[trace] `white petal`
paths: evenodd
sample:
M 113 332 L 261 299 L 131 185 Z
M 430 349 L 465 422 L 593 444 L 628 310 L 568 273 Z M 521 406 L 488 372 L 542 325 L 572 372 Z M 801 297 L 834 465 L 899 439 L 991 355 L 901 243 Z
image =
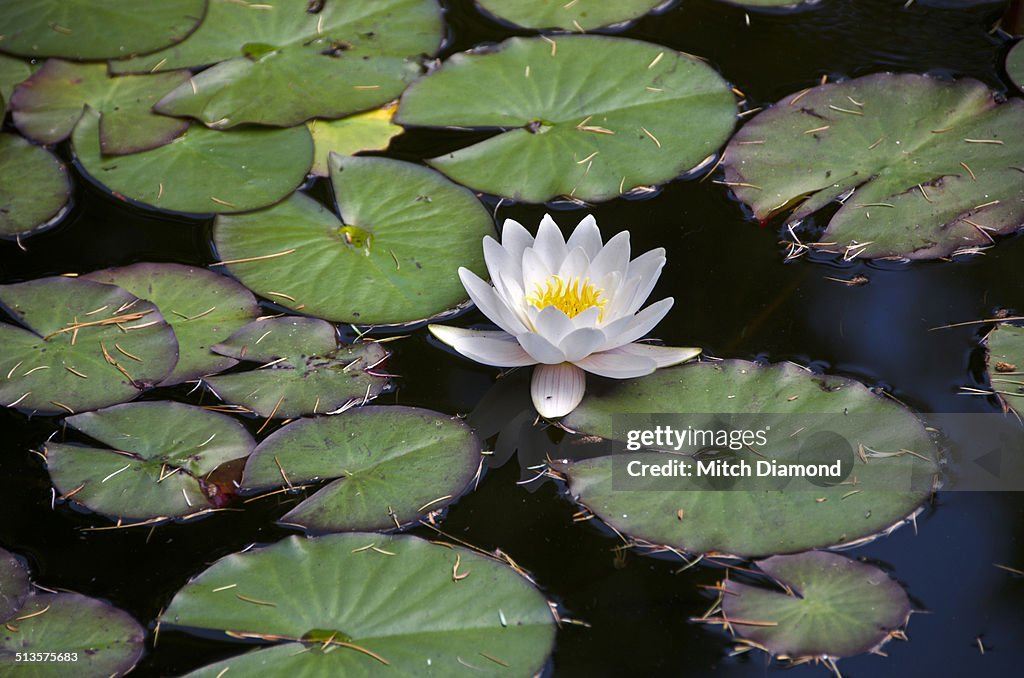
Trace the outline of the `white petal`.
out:
M 633 314 L 642 306 L 653 289 L 659 278 L 666 261 L 664 248 L 656 248 L 638 257 L 629 263 L 627 277 L 639 277 L 638 285 L 630 299 L 623 298 L 623 313 Z
M 659 368 L 678 364 L 696 357 L 701 353 L 702 349 L 698 348 L 657 346 L 649 344 L 633 343 L 622 346 L 615 350 L 653 359 Z
M 501 236 L 501 244 L 508 251 L 512 257 L 518 261 L 521 259 L 526 248 L 533 246 L 534 242 L 533 236 L 519 223 L 511 219 L 506 219 L 502 227 Z
M 554 306 L 547 306 L 536 313 L 532 319 L 536 333 L 542 336 L 552 344 L 557 346 L 565 336 L 575 329 L 572 320 L 568 318 L 564 312 Z
M 564 353 L 566 361 L 573 362 L 582 359 L 594 352 L 605 340 L 605 335 L 601 330 L 593 328 L 583 328 L 572 331 L 563 338 L 559 344 L 559 348 Z
M 583 248 L 591 260 L 597 255 L 602 246 L 602 238 L 595 219 L 591 214 L 582 219 L 579 223 L 567 241 L 567 246 L 569 250 L 579 247 Z
M 552 276 L 557 272 L 557 267 L 553 269 L 549 267 L 545 259 L 533 248 L 525 250 L 522 261 L 522 280 L 524 294 L 533 295 L 537 290 L 538 286 L 543 290 Z
M 574 278 L 585 279 L 589 278 L 590 259 L 582 248 L 574 248 L 568 252 L 567 256 L 561 263 L 557 271 L 558 276 L 568 283 Z
M 524 351 L 515 337 L 504 332 L 471 330 L 449 326 L 432 324 L 427 327 L 434 336 L 466 357 L 486 365 L 501 367 L 515 367 L 531 365 L 537 362 Z
M 602 309 L 596 306 L 587 309 L 572 318 L 573 325 L 576 329 L 587 327 L 597 327 L 601 314 Z
M 493 238 L 486 236 L 483 241 L 484 256 L 489 275 L 493 282 L 499 273 L 509 274 L 521 279 L 521 257 L 515 258 Z
M 546 339 L 538 334 L 528 332 L 516 336 L 516 338 L 522 347 L 534 360 L 534 362 L 546 364 L 556 364 L 565 362 L 565 358 L 561 350 Z
M 545 215 L 540 224 L 533 248 L 545 261 L 549 269 L 553 272 L 558 270 L 561 262 L 565 259 L 568 253 L 564 239 L 558 226 L 549 215 Z
M 511 334 L 516 334 L 526 331 L 526 328 L 521 322 L 507 307 L 505 303 L 500 299 L 493 288 L 468 269 L 460 267 L 458 272 L 461 282 L 472 300 L 481 312 L 502 329 Z
M 591 373 L 615 379 L 623 379 L 643 376 L 654 372 L 658 366 L 655 360 L 649 357 L 634 354 L 619 348 L 592 354 L 581 360 L 575 361 L 577 366 Z
M 546 418 L 554 418 L 564 416 L 573 410 L 583 398 L 585 387 L 585 375 L 583 371 L 568 362 L 556 365 L 538 365 L 534 370 L 531 382 L 531 394 L 534 405 L 540 415 Z
M 593 279 L 599 279 L 610 272 L 617 271 L 624 273 L 628 267 L 630 254 L 629 233 L 623 230 L 607 242 L 602 249 L 591 262 L 591 275 Z
M 612 326 L 604 328 L 608 338 L 604 346 L 600 350 L 604 351 L 631 343 L 645 336 L 661 321 L 671 308 L 674 302 L 673 298 L 669 297 L 661 300 L 649 306 L 633 317 L 631 324 L 616 335 L 612 335 Z

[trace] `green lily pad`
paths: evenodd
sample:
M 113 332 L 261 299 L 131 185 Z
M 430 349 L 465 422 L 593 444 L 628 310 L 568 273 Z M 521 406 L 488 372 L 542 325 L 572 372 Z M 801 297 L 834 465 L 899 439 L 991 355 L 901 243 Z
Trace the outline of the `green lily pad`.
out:
M 494 16 L 520 26 L 535 29 L 558 29 L 583 31 L 628 21 L 642 16 L 660 5 L 665 4 L 665 0 L 622 0 L 615 2 L 604 0 L 578 0 L 572 3 L 561 0 L 477 0 L 478 5 Z
M 59 57 L 83 60 L 114 59 L 152 52 L 183 40 L 203 20 L 207 0 L 163 0 L 158 3 L 148 3 L 144 11 L 122 0 L 38 0 L 28 3 L 17 0 L 0 0 L 0 51 L 27 57 Z
M 0 302 L 26 329 L 0 323 L 0 343 L 5 347 L 0 359 L 0 403 L 45 413 L 71 413 L 103 407 L 132 399 L 146 389 L 159 383 L 170 374 L 177 361 L 177 344 L 173 330 L 164 320 L 156 306 L 114 286 L 68 277 L 50 277 L 27 282 L 0 286 Z
M 108 447 L 91 447 L 75 444 L 48 442 L 43 449 L 51 477 L 58 493 L 94 511 L 130 521 L 188 516 L 216 506 L 215 490 L 206 481 L 206 477 L 223 463 L 247 456 L 255 447 L 255 441 L 242 424 L 229 416 L 181 403 L 152 401 L 125 404 L 66 418 L 67 424 Z
M 848 444 L 850 473 L 832 483 L 812 484 L 805 478 L 745 479 L 733 489 L 698 475 L 692 466 L 690 477 L 629 479 L 625 466 L 631 460 L 657 465 L 680 459 L 694 464 L 697 459 L 659 451 L 618 452 L 612 455 L 563 463 L 573 495 L 614 528 L 641 541 L 667 545 L 693 552 L 723 552 L 746 556 L 786 553 L 847 543 L 882 532 L 915 511 L 930 495 L 935 480 L 937 451 L 924 426 L 912 413 L 847 378 L 814 375 L 790 363 L 766 367 L 735 360 L 662 369 L 650 376 L 614 384 L 601 393 L 591 388 L 581 404 L 562 422 L 572 430 L 622 441 L 622 416 L 633 415 L 632 423 L 641 424 L 652 413 L 671 415 L 676 429 L 720 429 L 724 427 L 765 432 L 767 445 L 742 448 L 734 453 L 733 462 L 746 461 L 752 468 L 760 461 L 805 465 L 808 453 L 835 461 L 842 449 L 831 436 L 820 442 L 819 433 L 839 436 Z
M 992 244 L 994 235 L 1014 232 L 1024 220 L 1024 144 L 1018 131 L 1024 126 L 1024 102 L 1015 99 L 1000 105 L 988 87 L 974 80 L 947 82 L 920 75 L 877 74 L 837 84 L 827 84 L 787 97 L 749 121 L 731 140 L 722 159 L 726 182 L 761 221 L 796 204 L 787 222 L 793 226 L 852 191 L 829 221 L 818 242 L 797 244 L 821 251 L 843 253 L 846 258 L 904 257 L 914 259 L 938 258 Z
M 124 197 L 163 210 L 198 214 L 247 211 L 273 204 L 293 192 L 305 179 L 313 158 L 313 145 L 308 130 L 303 126 L 286 129 L 249 129 L 219 132 L 195 124 L 171 143 L 145 152 L 123 156 L 103 156 L 100 146 L 99 120 L 95 113 L 87 111 L 75 128 L 72 137 L 75 154 L 83 170 L 105 188 Z
M 777 585 L 771 588 L 741 583 L 733 579 L 723 582 L 725 594 L 722 599 L 723 618 L 765 624 L 735 624 L 731 627 L 742 637 L 753 641 L 775 655 L 784 655 L 791 659 L 806 657 L 845 657 L 868 651 L 881 645 L 906 624 L 911 611 L 909 600 L 903 588 L 877 567 L 855 561 L 837 554 L 817 551 L 786 556 L 777 556 L 758 562 L 757 567 Z
M 215 128 L 227 128 L 246 122 L 289 127 L 314 117 L 335 118 L 378 106 L 396 98 L 421 72 L 418 57 L 435 53 L 441 45 L 443 29 L 440 5 L 434 0 L 353 0 L 321 3 L 319 11 L 308 12 L 309 3 L 280 0 L 244 4 L 230 0 L 211 0 L 208 16 L 196 32 L 179 45 L 144 58 L 110 64 L 116 72 L 144 72 L 216 64 L 166 96 L 156 107 L 162 113 L 195 117 Z
M 0 547 L 0 623 L 4 622 L 12 617 L 23 605 L 31 590 L 30 580 L 23 564 L 12 554 Z
M 70 197 L 71 186 L 65 166 L 55 155 L 43 148 L 33 145 L 19 136 L 5 133 L 0 135 L 0 236 L 15 236 L 28 233 L 56 222 L 61 215 Z
M 654 44 L 603 36 L 558 36 L 554 38 L 512 38 L 491 49 L 451 56 L 440 68 L 410 86 L 402 98 L 395 119 L 402 125 L 515 128 L 471 146 L 428 161 L 456 181 L 477 190 L 538 204 L 561 195 L 592 201 L 611 199 L 636 187 L 663 183 L 696 166 L 717 151 L 731 133 L 737 112 L 730 86 L 717 72 L 700 60 Z M 472 95 L 453 97 L 451 92 L 466 92 Z
M 394 124 L 392 120 L 396 106 L 388 106 L 337 120 L 313 120 L 306 123 L 314 140 L 315 154 L 312 173 L 318 176 L 329 176 L 329 154 L 334 153 L 341 155 L 353 155 L 361 151 L 386 149 L 392 138 L 403 132 L 403 128 Z
M 480 439 L 460 420 L 428 410 L 405 407 L 364 407 L 337 417 L 302 420 L 285 426 L 262 442 L 247 462 L 242 482 L 243 491 L 303 484 L 323 479 L 336 479 L 286 514 L 280 521 L 316 531 L 383 530 L 410 523 L 426 513 L 448 506 L 465 490 L 477 474 L 482 460 Z
M 54 144 L 67 138 L 88 106 L 100 114 L 100 143 L 103 154 L 123 154 L 140 152 L 166 144 L 183 133 L 189 126 L 188 121 L 152 113 L 152 107 L 163 95 L 189 79 L 189 71 L 175 71 L 150 75 L 108 76 L 105 63 L 83 64 L 51 59 L 30 78 L 16 88 L 10 102 L 15 124 L 24 135 L 41 143 Z
M 26 61 L 0 54 L 0 100 L 9 100 L 14 88 L 19 84 L 30 77 L 33 71 L 33 66 Z
M 259 307 L 252 293 L 232 279 L 204 269 L 169 263 L 140 263 L 129 266 L 93 272 L 84 277 L 95 281 L 117 285 L 131 293 L 155 303 L 175 332 L 179 347 L 179 362 L 161 385 L 172 385 L 226 370 L 237 363 L 235 359 L 212 352 L 210 347 L 229 338 L 233 333 L 259 316 Z
M 21 609 L 19 616 L 0 627 L 0 664 L 10 667 L 6 675 L 22 675 L 43 678 L 63 678 L 68 675 L 89 676 L 122 676 L 131 670 L 143 655 L 145 631 L 131 615 L 102 601 L 75 593 L 33 594 Z M 15 662 L 15 654 L 52 653 L 52 660 L 39 662 Z
M 1000 323 L 988 336 L 986 341 L 989 352 L 987 363 L 988 376 L 993 389 L 1000 397 L 1007 407 L 1014 409 L 1019 413 L 1024 413 L 1024 328 Z
M 456 271 L 462 265 L 483 276 L 485 269 L 481 238 L 495 233 L 490 215 L 471 192 L 453 184 L 428 168 L 385 158 L 332 156 L 331 175 L 342 221 L 314 199 L 299 193 L 268 210 L 233 217 L 219 216 L 214 227 L 214 241 L 221 257 L 230 260 L 254 259 L 229 265 L 230 272 L 259 295 L 279 294 L 274 299 L 286 307 L 331 320 L 362 324 L 392 324 L 412 322 L 432 317 L 467 301 Z
M 224 557 L 184 586 L 160 618 L 163 624 L 228 632 L 230 636 L 286 642 L 233 657 L 195 671 L 190 676 L 218 676 L 230 667 L 238 675 L 299 675 L 311 677 L 349 675 L 454 675 L 466 672 L 500 675 L 529 677 L 538 674 L 553 646 L 555 625 L 547 602 L 531 583 L 505 564 L 468 549 L 431 543 L 413 536 L 353 533 L 310 539 L 291 537 L 270 546 Z
M 334 326 L 322 320 L 312 318 L 278 317 L 255 321 L 238 330 L 226 341 L 211 348 L 214 352 L 239 360 L 262 362 L 261 366 L 253 370 L 209 377 L 205 381 L 218 396 L 227 402 L 242 406 L 263 416 L 287 418 L 311 414 L 331 414 L 378 396 L 388 383 L 387 378 L 371 371 L 385 360 L 388 354 L 379 343 L 370 342 L 339 346 Z
M 1024 91 L 1024 41 L 1020 41 L 1012 47 L 1007 55 L 1005 65 L 1008 76 L 1013 83 L 1019 90 Z

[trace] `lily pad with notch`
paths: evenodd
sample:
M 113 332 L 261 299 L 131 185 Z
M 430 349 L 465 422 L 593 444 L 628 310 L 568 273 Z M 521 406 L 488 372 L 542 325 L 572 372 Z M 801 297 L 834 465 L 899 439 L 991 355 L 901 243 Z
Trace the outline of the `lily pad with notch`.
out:
M 68 675 L 68 667 L 73 665 L 75 675 L 90 676 L 122 676 L 130 672 L 144 653 L 145 631 L 131 615 L 102 601 L 75 593 L 57 593 L 37 593 L 28 598 L 17 616 L 0 627 L 0 662 L 9 666 L 28 667 L 22 671 L 14 670 L 13 675 L 28 675 L 43 678 L 62 678 Z M 16 662 L 15 655 L 40 656 L 52 655 L 54 659 L 39 663 Z
M 739 620 L 731 626 L 741 638 L 752 641 L 754 646 L 795 661 L 804 658 L 846 657 L 876 649 L 902 630 L 912 612 L 908 596 L 901 586 L 876 566 L 858 562 L 834 553 L 813 551 L 794 555 L 777 556 L 757 562 L 757 567 L 769 580 L 770 586 L 746 584 L 733 579 L 722 582 L 722 619 Z
M 308 195 L 297 194 L 269 209 L 236 216 L 220 216 L 214 224 L 214 241 L 220 256 L 233 262 L 227 267 L 241 282 L 261 296 L 271 296 L 283 306 L 329 320 L 361 324 L 401 324 L 430 318 L 465 303 L 467 295 L 456 274 L 460 266 L 485 276 L 482 238 L 495 233 L 491 217 L 473 193 L 452 183 L 431 169 L 404 162 L 377 157 L 334 157 L 331 161 L 331 178 L 342 220 Z
M 997 95 L 980 82 L 967 79 L 951 82 L 920 75 L 877 74 L 844 82 L 818 86 L 784 98 L 746 123 L 731 140 L 723 157 L 725 181 L 760 221 L 793 207 L 786 224 L 795 227 L 837 200 L 841 203 L 817 242 L 794 241 L 794 247 L 841 254 L 845 257 L 930 259 L 946 257 L 993 244 L 995 236 L 1014 232 L 1024 220 L 1024 145 L 1018 132 L 1024 125 L 1024 102 L 1016 98 L 1000 104 Z
M 11 553 L 0 547 L 0 623 L 7 621 L 19 611 L 32 591 L 27 570 L 20 560 Z
M 188 673 L 192 677 L 223 675 L 226 670 L 240 674 L 326 676 L 390 673 L 397 675 L 450 675 L 466 671 L 468 663 L 477 674 L 530 677 L 539 673 L 553 647 L 556 625 L 544 596 L 524 577 L 504 563 L 467 548 L 432 543 L 414 536 L 356 533 L 312 538 L 290 537 L 272 545 L 224 557 L 183 587 L 160 617 L 160 623 L 207 633 L 214 630 L 233 638 L 269 644 Z
M 220 505 L 215 485 L 207 481 L 208 475 L 225 463 L 246 457 L 255 447 L 255 441 L 242 424 L 229 416 L 186 404 L 166 401 L 149 401 L 119 405 L 66 418 L 67 425 L 108 447 L 92 447 L 74 443 L 46 443 L 43 447 L 49 473 L 59 494 L 96 512 L 128 521 L 157 520 L 195 515 Z
M 1024 328 L 1003 323 L 996 326 L 985 339 L 988 348 L 987 367 L 988 377 L 993 390 L 1004 404 L 1004 407 L 1013 409 L 1018 413 L 1024 414 Z
M 938 451 L 924 426 L 913 413 L 850 379 L 814 374 L 788 363 L 765 367 L 739 359 L 662 369 L 650 376 L 593 389 L 563 423 L 573 431 L 624 442 L 629 433 L 621 427 L 650 428 L 652 414 L 675 417 L 669 424 L 677 429 L 764 431 L 765 442 L 729 448 L 729 464 L 747 463 L 753 472 L 759 462 L 805 467 L 814 461 L 840 462 L 844 476 L 813 483 L 809 478 L 745 477 L 730 485 L 727 478 L 697 472 L 697 463 L 714 461 L 701 450 L 687 457 L 691 449 L 613 450 L 611 454 L 560 463 L 574 497 L 615 529 L 642 544 L 665 545 L 691 552 L 719 552 L 744 556 L 776 555 L 849 543 L 888 531 L 925 503 L 936 483 Z M 635 478 L 628 472 L 627 463 L 664 464 L 677 459 L 691 463 L 690 476 Z
M 376 397 L 388 384 L 388 377 L 374 371 L 389 355 L 377 341 L 340 346 L 334 325 L 320 319 L 295 317 L 277 317 L 254 321 L 237 331 L 226 341 L 211 347 L 214 352 L 237 360 L 263 363 L 255 369 L 210 377 L 204 380 L 221 399 L 267 417 L 289 418 L 310 414 L 333 414 Z
M 421 72 L 420 55 L 432 55 L 441 47 L 443 28 L 440 6 L 436 0 L 355 0 L 321 3 L 317 11 L 308 11 L 309 3 L 290 0 L 266 0 L 260 3 L 241 3 L 230 0 L 211 0 L 208 16 L 196 32 L 179 45 L 147 57 L 110 64 L 114 72 L 146 72 L 215 64 L 162 98 L 155 110 L 170 115 L 195 117 L 213 128 L 226 128 L 248 123 L 290 127 L 315 117 L 336 118 L 376 107 L 396 98 Z
M 313 161 L 313 142 L 305 126 L 284 129 L 266 129 L 252 128 L 222 132 L 211 130 L 201 125 L 193 125 L 171 143 L 143 152 L 120 156 L 104 156 L 101 149 L 99 117 L 94 111 L 86 111 L 72 133 L 73 148 L 80 167 L 97 183 L 119 196 L 162 210 L 195 214 L 237 212 L 258 209 L 278 202 L 293 192 L 305 179 Z
M 0 323 L 0 343 L 5 347 L 0 359 L 0 403 L 42 413 L 73 413 L 125 402 L 164 380 L 172 371 L 177 361 L 178 347 L 174 332 L 155 306 L 118 287 L 70 277 L 49 277 L 26 282 L 0 286 L 0 303 L 23 327 Z
M 211 351 L 210 347 L 229 338 L 233 333 L 259 316 L 258 303 L 250 291 L 232 279 L 205 269 L 170 263 L 140 263 L 128 266 L 92 272 L 83 277 L 90 280 L 117 285 L 131 293 L 155 303 L 176 334 L 179 348 L 179 359 L 173 371 L 161 384 L 165 386 L 199 378 L 228 369 L 238 362 L 234 359 Z
M 79 64 L 52 58 L 28 79 L 15 89 L 10 102 L 15 124 L 26 137 L 45 144 L 54 144 L 68 138 L 88 106 L 99 114 L 100 147 L 104 155 L 116 155 L 140 152 L 166 144 L 183 133 L 189 126 L 189 121 L 152 113 L 152 107 L 163 95 L 189 79 L 189 71 L 175 71 L 145 75 L 109 76 L 104 63 Z
M 0 137 L 0 237 L 14 237 L 30 234 L 55 224 L 63 215 L 71 194 L 71 184 L 65 167 L 58 157 L 46 149 L 32 144 L 17 135 L 2 133 Z
M 666 0 L 621 0 L 617 2 L 608 2 L 604 0 L 578 0 L 574 2 L 561 2 L 554 0 L 539 3 L 534 0 L 477 0 L 477 4 L 487 12 L 498 18 L 522 27 L 534 29 L 558 29 L 583 32 L 602 27 L 634 20 L 663 5 L 667 5 Z
M 453 55 L 439 68 L 412 85 L 402 96 L 395 120 L 405 126 L 480 128 L 509 130 L 476 144 L 430 160 L 430 164 L 456 181 L 476 190 L 538 204 L 562 195 L 592 202 L 611 199 L 638 187 L 664 183 L 697 166 L 717 152 L 732 131 L 736 118 L 736 103 L 729 85 L 714 69 L 698 59 L 658 45 L 623 38 L 573 35 L 548 38 L 512 38 L 492 48 Z M 451 92 L 463 92 L 466 96 L 452 97 Z
M 162 0 L 158 3 L 148 3 L 144 12 L 134 3 L 126 3 L 122 0 L 36 0 L 27 3 L 19 0 L 0 0 L 0 51 L 27 57 L 58 57 L 80 60 L 114 59 L 149 53 L 181 41 L 200 24 L 206 12 L 207 0 Z
M 319 532 L 393 529 L 450 504 L 466 490 L 478 473 L 482 461 L 480 440 L 462 421 L 427 409 L 396 407 L 364 407 L 336 417 L 299 420 L 282 428 L 262 442 L 247 462 L 241 485 L 244 492 L 273 487 L 298 485 L 334 479 L 285 515 L 280 522 Z

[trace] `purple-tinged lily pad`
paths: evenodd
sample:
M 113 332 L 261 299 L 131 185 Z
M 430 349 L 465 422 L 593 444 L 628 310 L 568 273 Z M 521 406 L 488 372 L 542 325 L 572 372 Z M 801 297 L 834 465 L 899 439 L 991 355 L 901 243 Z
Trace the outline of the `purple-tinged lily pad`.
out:
M 179 360 L 174 370 L 160 385 L 170 385 L 220 372 L 237 364 L 235 359 L 210 351 L 210 347 L 229 338 L 234 332 L 256 318 L 260 312 L 257 301 L 250 291 L 232 279 L 205 269 L 169 263 L 140 263 L 129 266 L 98 271 L 85 275 L 87 279 L 119 286 L 131 293 L 155 303 L 175 332 L 179 347 Z
M 0 623 L 5 622 L 20 610 L 31 591 L 31 587 L 28 573 L 21 561 L 8 551 L 0 548 Z
M 993 244 L 995 236 L 1015 232 L 1024 220 L 1024 108 L 1020 98 L 998 104 L 997 95 L 980 82 L 969 80 L 950 82 L 919 75 L 877 74 L 840 83 L 821 85 L 786 97 L 747 122 L 731 140 L 722 159 L 726 183 L 762 222 L 778 212 L 794 209 L 787 222 L 792 228 L 836 201 L 842 203 L 816 242 L 792 242 L 799 252 L 807 248 L 852 257 L 929 259 L 946 257 Z
M 0 627 L 0 664 L 13 669 L 13 675 L 45 678 L 62 678 L 66 676 L 122 676 L 131 671 L 144 652 L 145 631 L 131 615 L 102 601 L 75 593 L 45 594 L 31 595 L 17 616 Z M 15 654 L 30 655 L 45 652 L 52 660 L 36 662 L 16 662 Z
M 790 659 L 845 657 L 872 650 L 888 640 L 906 624 L 911 611 L 909 600 L 903 588 L 877 567 L 855 561 L 835 553 L 813 551 L 794 555 L 773 557 L 758 562 L 757 566 L 771 581 L 772 587 L 744 584 L 733 579 L 723 582 L 722 613 L 724 619 L 737 620 L 731 627 L 742 637 L 750 640 L 774 655 L 783 655 Z
M 50 277 L 27 282 L 0 286 L 0 303 L 25 329 L 8 324 L 0 324 L 0 344 L 5 348 L 0 357 L 0 403 L 44 413 L 72 413 L 99 408 L 129 400 L 165 379 L 177 363 L 178 348 L 174 332 L 155 306 L 118 287 L 70 277 Z
M 239 360 L 263 363 L 256 369 L 211 377 L 205 380 L 216 394 L 226 402 L 241 406 L 266 417 L 288 418 L 311 414 L 332 414 L 376 397 L 387 385 L 388 379 L 373 372 L 389 355 L 379 343 L 366 342 L 340 346 L 334 326 L 324 320 L 296 317 L 278 317 L 257 320 L 240 329 L 224 342 L 211 347 L 215 352 Z
M 64 164 L 52 153 L 44 148 L 34 145 L 17 135 L 2 133 L 0 137 L 0 237 L 20 236 L 45 228 L 56 223 L 64 213 L 64 209 L 70 198 L 71 184 Z
M 226 462 L 246 457 L 255 448 L 255 441 L 242 424 L 229 416 L 177 402 L 149 401 L 119 405 L 66 418 L 67 425 L 109 447 L 104 448 L 65 443 L 46 442 L 43 449 L 50 474 L 58 493 L 96 512 L 131 521 L 190 516 L 218 505 L 214 485 L 206 480 L 209 474 Z
M 480 439 L 460 420 L 424 409 L 404 407 L 364 407 L 336 417 L 301 420 L 283 427 L 261 443 L 247 461 L 242 482 L 243 492 L 271 487 L 299 485 L 326 479 L 335 479 L 282 517 L 281 523 L 297 525 L 317 532 L 389 529 L 412 522 L 424 514 L 445 507 L 462 494 L 478 473 L 482 459 Z
M 104 63 L 80 64 L 51 58 L 44 66 L 14 90 L 10 103 L 15 124 L 24 135 L 41 143 L 53 144 L 68 138 L 88 106 L 99 114 L 100 145 L 103 154 L 116 155 L 141 152 L 166 144 L 182 134 L 189 126 L 189 121 L 152 113 L 152 105 L 166 93 L 188 80 L 190 73 L 184 70 L 143 75 L 109 76 Z
M 166 0 L 145 3 L 144 10 L 139 4 L 120 0 L 34 0 L 30 3 L 19 0 L 0 0 L 0 51 L 27 57 L 57 57 L 86 60 L 114 59 L 152 52 L 182 40 L 200 24 L 206 12 L 206 0 Z
M 220 132 L 195 124 L 171 143 L 144 152 L 121 156 L 104 156 L 101 149 L 98 114 L 88 110 L 76 126 L 72 136 L 74 152 L 81 167 L 91 178 L 111 192 L 162 210 L 198 214 L 248 211 L 274 204 L 293 192 L 305 179 L 313 161 L 313 141 L 305 126 L 286 129 L 265 129 L 251 128 Z

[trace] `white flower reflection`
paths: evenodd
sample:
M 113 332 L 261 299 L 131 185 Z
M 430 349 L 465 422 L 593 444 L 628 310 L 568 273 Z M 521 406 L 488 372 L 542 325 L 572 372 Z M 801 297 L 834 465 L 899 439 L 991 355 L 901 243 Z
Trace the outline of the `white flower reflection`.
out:
M 538 412 L 548 418 L 565 416 L 579 404 L 585 391 L 585 372 L 616 379 L 635 378 L 690 359 L 701 353 L 699 348 L 674 348 L 635 343 L 653 329 L 672 307 L 673 299 L 668 297 L 640 310 L 659 277 L 666 260 L 663 247 L 645 253 L 630 261 L 629 232 L 620 232 L 605 243 L 592 215 L 581 220 L 567 242 L 551 217 L 545 215 L 534 239 L 519 222 L 505 220 L 500 243 L 489 237 L 484 238 L 484 254 L 492 285 L 465 268 L 458 269 L 461 281 L 476 306 L 501 329 L 497 331 L 470 330 L 434 324 L 428 328 L 439 339 L 472 360 L 499 368 L 538 365 L 532 376 L 531 395 Z

